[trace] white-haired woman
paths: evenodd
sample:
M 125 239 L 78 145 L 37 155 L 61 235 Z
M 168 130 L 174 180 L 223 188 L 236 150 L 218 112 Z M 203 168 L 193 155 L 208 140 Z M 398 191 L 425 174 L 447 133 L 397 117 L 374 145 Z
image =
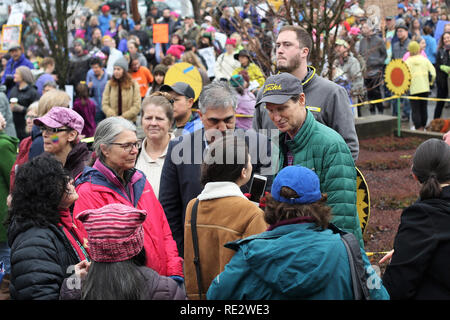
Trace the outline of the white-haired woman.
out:
M 21 140 L 27 136 L 25 129 L 26 124 L 25 117 L 27 110 L 28 106 L 39 99 L 39 95 L 36 89 L 33 85 L 34 83 L 34 79 L 33 75 L 28 67 L 24 66 L 21 66 L 16 69 L 14 76 L 14 81 L 16 85 L 11 89 L 9 97 L 11 102 L 12 97 L 17 99 L 17 101 L 9 104 L 13 114 L 13 118 L 18 138 Z
M 143 172 L 134 168 L 140 145 L 136 135 L 136 126 L 129 121 L 121 117 L 109 117 L 98 124 L 95 134 L 93 148 L 98 158 L 92 167 L 86 167 L 81 175 L 75 182 L 76 190 L 80 197 L 74 207 L 73 216 L 76 217 L 78 213 L 90 209 L 96 209 L 112 203 L 121 203 L 147 212 L 147 217 L 144 223 L 144 247 L 147 257 L 146 265 L 162 275 L 171 277 L 178 282 L 184 282 L 183 275 L 182 258 L 179 257 L 177 248 L 164 212 Z M 79 220 L 74 219 L 77 225 L 87 238 L 87 233 Z

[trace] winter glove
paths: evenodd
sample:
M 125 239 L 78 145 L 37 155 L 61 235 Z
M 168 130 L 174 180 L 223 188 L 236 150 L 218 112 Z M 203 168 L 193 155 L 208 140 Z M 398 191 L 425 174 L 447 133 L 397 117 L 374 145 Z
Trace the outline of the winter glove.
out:
M 450 66 L 442 65 L 440 65 L 440 70 L 448 74 L 450 73 Z
M 266 197 L 269 192 L 266 191 L 264 195 L 260 198 L 259 207 L 264 210 L 264 209 L 266 205 Z M 249 193 L 244 193 L 245 196 L 249 199 L 251 198 L 251 194 Z

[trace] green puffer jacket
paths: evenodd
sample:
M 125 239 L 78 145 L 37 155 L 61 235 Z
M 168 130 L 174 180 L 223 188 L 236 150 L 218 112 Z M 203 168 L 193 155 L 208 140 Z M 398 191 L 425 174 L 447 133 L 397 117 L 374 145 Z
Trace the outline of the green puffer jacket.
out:
M 304 123 L 294 139 L 286 141 L 286 133 L 281 133 L 279 137 L 280 151 L 278 161 L 278 172 L 284 167 L 285 155 L 289 149 L 294 156 L 294 165 L 301 165 L 315 171 L 319 178 L 321 187 L 321 192 L 328 195 L 327 204 L 332 207 L 333 223 L 340 228 L 346 231 L 354 234 L 359 241 L 362 248 L 364 247 L 356 204 L 357 195 L 356 188 L 356 171 L 354 162 L 350 151 L 347 145 L 341 136 L 334 130 L 316 121 L 310 111 L 307 111 L 307 116 Z

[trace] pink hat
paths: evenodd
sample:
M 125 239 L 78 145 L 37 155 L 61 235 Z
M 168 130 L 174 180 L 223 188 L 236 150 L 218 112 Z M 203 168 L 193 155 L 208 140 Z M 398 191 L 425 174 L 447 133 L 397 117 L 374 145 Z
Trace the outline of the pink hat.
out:
M 177 12 L 173 11 L 169 13 L 171 14 L 170 15 L 176 18 L 178 18 L 180 16 Z
M 57 106 L 51 108 L 49 112 L 45 115 L 39 118 L 34 119 L 33 123 L 38 126 L 42 124 L 50 128 L 59 128 L 65 126 L 75 130 L 81 135 L 84 125 L 84 119 L 75 111 L 69 108 L 63 107 L 55 107 Z
M 181 45 L 171 45 L 167 51 L 167 54 L 171 54 L 173 56 L 178 60 L 181 59 L 181 56 L 184 51 L 185 51 L 185 47 Z
M 236 39 L 234 38 L 229 38 L 226 40 L 226 44 L 230 44 L 234 46 L 235 48 L 236 46 Z
M 85 37 L 86 30 L 82 29 L 77 29 L 75 32 L 75 38 L 79 38 L 84 39 Z
M 352 27 L 349 31 L 348 33 L 351 35 L 358 35 L 360 32 L 360 28 L 356 27 Z
M 101 7 L 101 11 L 104 13 L 110 11 L 110 7 L 108 5 L 104 5 Z
M 88 236 L 88 242 L 91 258 L 96 262 L 118 262 L 128 260 L 137 255 L 142 249 L 144 245 L 144 231 L 142 225 L 146 217 L 146 212 L 133 207 L 118 203 L 113 203 L 97 209 L 89 209 L 82 212 L 75 217 L 82 222 Z

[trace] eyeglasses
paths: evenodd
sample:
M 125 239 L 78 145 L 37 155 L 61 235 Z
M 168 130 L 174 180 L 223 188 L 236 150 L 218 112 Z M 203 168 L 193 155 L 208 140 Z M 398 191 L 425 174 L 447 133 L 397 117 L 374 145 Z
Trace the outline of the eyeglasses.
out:
M 26 120 L 30 119 L 33 120 L 39 117 L 35 116 L 29 115 L 26 115 L 25 118 Z
M 48 133 L 57 134 L 55 133 L 67 131 L 71 131 L 74 129 L 68 128 L 51 128 L 44 126 L 40 126 L 39 128 L 42 133 L 44 133 L 45 130 Z
M 109 143 L 112 145 L 117 145 L 123 148 L 125 150 L 123 151 L 131 152 L 133 148 L 134 147 L 138 149 L 140 149 L 143 141 L 139 140 L 133 143 Z

